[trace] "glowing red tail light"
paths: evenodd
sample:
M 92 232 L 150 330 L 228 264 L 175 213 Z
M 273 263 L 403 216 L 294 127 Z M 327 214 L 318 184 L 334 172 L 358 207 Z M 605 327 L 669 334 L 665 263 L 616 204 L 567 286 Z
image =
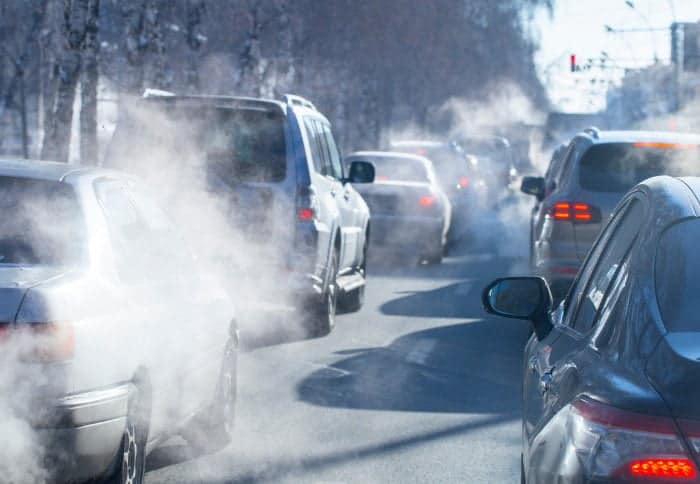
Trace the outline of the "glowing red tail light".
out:
M 312 220 L 314 216 L 314 212 L 313 209 L 309 208 L 299 208 L 297 212 L 297 216 L 298 220 L 303 221 L 305 221 Z
M 556 202 L 549 210 L 550 215 L 556 220 L 567 221 L 571 221 L 581 223 L 600 221 L 600 213 L 598 209 L 586 203 L 573 202 Z
M 469 179 L 465 176 L 461 176 L 458 183 L 460 187 L 464 188 L 464 187 L 468 186 L 469 182 Z
M 694 465 L 691 460 L 685 458 L 675 459 L 662 458 L 657 458 L 639 459 L 631 462 L 628 467 L 629 473 L 634 476 L 642 476 L 650 478 L 658 477 L 659 478 L 691 479 L 695 478 L 697 474 Z
M 435 198 L 432 196 L 427 195 L 425 196 L 421 196 L 419 199 L 419 205 L 423 207 L 427 207 L 432 206 L 435 202 Z

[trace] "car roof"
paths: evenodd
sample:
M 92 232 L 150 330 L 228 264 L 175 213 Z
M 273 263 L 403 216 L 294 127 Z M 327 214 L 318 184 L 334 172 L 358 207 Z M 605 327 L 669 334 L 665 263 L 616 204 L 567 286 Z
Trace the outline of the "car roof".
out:
M 107 175 L 113 175 L 126 176 L 113 171 L 95 167 L 84 166 L 67 163 L 28 159 L 0 158 L 0 176 L 3 176 L 61 182 L 69 175 L 86 175 L 97 176 L 102 174 Z
M 700 144 L 700 135 L 689 133 L 650 131 L 638 131 L 629 130 L 625 131 L 598 131 L 597 136 L 591 136 L 589 132 L 583 135 L 590 137 L 595 144 L 612 143 L 658 142 L 663 143 L 677 143 Z
M 165 95 L 144 95 L 143 100 L 150 103 L 173 104 L 185 107 L 189 106 L 194 107 L 204 106 L 209 107 L 232 108 L 254 109 L 266 111 L 279 111 L 286 112 L 286 104 L 278 100 L 238 96 L 208 95 L 182 95 L 169 94 Z

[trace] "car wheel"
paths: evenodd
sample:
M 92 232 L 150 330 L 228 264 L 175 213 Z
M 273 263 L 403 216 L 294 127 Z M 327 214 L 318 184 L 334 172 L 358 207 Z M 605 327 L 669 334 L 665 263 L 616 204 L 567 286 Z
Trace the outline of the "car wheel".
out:
M 200 453 L 211 453 L 219 450 L 231 442 L 235 420 L 237 388 L 237 345 L 232 339 L 227 345 L 224 354 L 221 371 L 213 403 L 208 407 L 206 412 L 194 418 L 183 432 L 183 438 Z
M 337 251 L 334 250 L 331 255 L 328 268 L 329 274 L 329 280 L 325 292 L 320 299 L 316 299 L 312 306 L 311 313 L 307 319 L 308 334 L 312 337 L 320 337 L 329 334 L 335 324 L 335 319 L 338 300 L 338 286 L 336 280 L 337 277 L 338 257 Z
M 101 481 L 107 484 L 140 484 L 144 482 L 146 462 L 146 448 L 148 429 L 146 413 L 140 403 L 138 390 L 134 390 L 129 400 L 128 411 L 125 427 L 119 451 L 113 466 L 114 470 L 111 476 Z

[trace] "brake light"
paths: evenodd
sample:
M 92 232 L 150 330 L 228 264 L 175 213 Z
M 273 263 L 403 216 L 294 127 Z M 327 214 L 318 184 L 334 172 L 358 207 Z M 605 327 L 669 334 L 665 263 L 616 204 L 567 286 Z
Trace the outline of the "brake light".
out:
M 574 202 L 556 202 L 549 210 L 550 215 L 556 220 L 565 221 L 571 221 L 581 223 L 600 221 L 599 210 L 586 203 Z
M 296 198 L 296 217 L 298 221 L 309 221 L 315 218 L 319 208 L 319 203 L 315 195 L 313 187 L 307 187 L 299 187 Z
M 297 212 L 297 216 L 298 220 L 303 221 L 305 221 L 312 220 L 314 216 L 314 211 L 310 208 L 299 208 Z
M 686 144 L 666 142 L 638 142 L 634 143 L 635 148 L 636 147 L 650 148 L 671 149 L 694 149 L 698 148 L 698 145 L 692 144 Z
M 388 181 L 389 179 L 389 177 L 384 175 L 376 175 L 375 177 L 375 181 Z
M 70 360 L 74 354 L 75 344 L 74 325 L 69 322 L 52 322 L 50 323 L 24 323 L 16 325 L 4 324 L 0 325 L 0 343 L 10 345 L 15 349 L 20 360 L 25 362 L 36 363 L 50 363 Z
M 652 481 L 674 482 L 678 480 L 694 479 L 697 475 L 696 467 L 688 454 L 672 418 L 644 414 L 620 409 L 597 401 L 587 397 L 580 397 L 556 415 L 555 419 L 560 422 L 565 421 L 568 439 L 573 451 L 583 464 L 586 476 L 594 480 L 626 480 L 643 478 Z
M 686 478 L 691 479 L 696 476 L 695 468 L 692 462 L 688 459 L 667 459 L 663 458 L 653 458 L 633 461 L 629 466 L 629 473 L 634 476 L 673 478 Z
M 433 205 L 435 201 L 435 198 L 431 196 L 421 196 L 419 200 L 419 202 L 420 206 L 424 207 L 428 207 Z
M 469 181 L 467 177 L 465 176 L 461 176 L 458 183 L 459 187 L 463 188 L 466 187 L 469 183 Z

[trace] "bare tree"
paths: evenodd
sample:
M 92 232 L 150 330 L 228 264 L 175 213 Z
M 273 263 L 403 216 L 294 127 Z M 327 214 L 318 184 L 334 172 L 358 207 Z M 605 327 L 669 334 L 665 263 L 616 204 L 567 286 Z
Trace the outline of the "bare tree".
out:
M 85 38 L 88 12 L 89 0 L 65 0 L 64 8 L 63 46 L 59 68 L 59 74 L 54 105 L 50 117 L 46 119 L 45 134 L 41 154 L 41 158 L 62 161 L 68 160 L 73 111 L 76 89 L 79 79 L 81 63 L 81 48 Z
M 98 164 L 97 112 L 97 102 L 99 75 L 98 65 L 99 55 L 98 23 L 100 4 L 100 0 L 89 0 L 88 11 L 83 48 L 83 73 L 81 85 L 80 137 L 80 159 L 82 164 Z
M 186 21 L 186 25 L 185 32 L 186 42 L 190 52 L 188 59 L 185 82 L 190 91 L 195 91 L 199 86 L 199 81 L 198 62 L 203 46 L 207 43 L 207 38 L 202 31 L 202 21 L 206 11 L 206 4 L 204 0 L 187 0 Z

